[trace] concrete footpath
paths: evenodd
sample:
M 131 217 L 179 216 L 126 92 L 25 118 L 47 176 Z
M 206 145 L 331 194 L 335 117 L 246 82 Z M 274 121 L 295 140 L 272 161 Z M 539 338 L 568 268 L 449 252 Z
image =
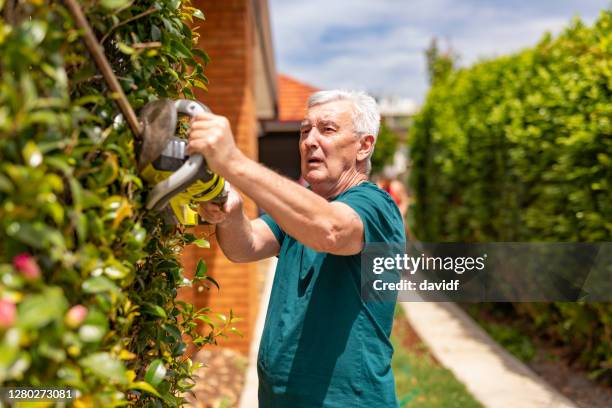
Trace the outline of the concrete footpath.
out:
M 401 304 L 411 325 L 439 362 L 454 373 L 458 380 L 465 384 L 471 394 L 487 408 L 576 408 L 577 406 L 550 386 L 523 363 L 510 354 L 498 344 L 461 309 L 453 303 L 405 302 Z

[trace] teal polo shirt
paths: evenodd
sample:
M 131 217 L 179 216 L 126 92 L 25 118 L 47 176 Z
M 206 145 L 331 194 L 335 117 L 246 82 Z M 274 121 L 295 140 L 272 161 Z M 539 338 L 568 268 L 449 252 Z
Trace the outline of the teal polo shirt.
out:
M 392 327 L 395 302 L 364 302 L 361 297 L 361 255 L 339 256 L 312 250 L 285 233 L 269 215 L 263 215 L 262 219 L 268 224 L 281 246 L 258 357 L 259 391 L 259 406 L 265 408 L 296 408 L 397 407 L 394 378 L 390 363 L 394 348 L 389 339 Z M 364 226 L 365 243 L 405 243 L 405 236 L 403 222 L 397 206 L 389 194 L 367 181 L 347 190 L 331 200 L 347 204 L 360 216 Z

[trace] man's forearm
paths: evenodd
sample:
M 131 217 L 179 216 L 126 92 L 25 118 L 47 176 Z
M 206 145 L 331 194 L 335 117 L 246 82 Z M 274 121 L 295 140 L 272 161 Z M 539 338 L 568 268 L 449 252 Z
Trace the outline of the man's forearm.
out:
M 251 223 L 242 210 L 235 217 L 231 217 L 216 226 L 216 232 L 217 240 L 223 252 L 228 259 L 234 262 L 247 262 L 251 260 L 249 256 L 253 253 L 253 236 Z
M 239 153 L 240 157 L 232 161 L 232 165 L 227 167 L 223 175 L 234 185 L 251 198 L 273 218 L 280 226 L 287 233 L 311 248 L 318 249 L 325 245 L 328 233 L 332 229 L 333 209 L 327 200 L 303 187 L 291 180 L 282 176 L 251 160 Z

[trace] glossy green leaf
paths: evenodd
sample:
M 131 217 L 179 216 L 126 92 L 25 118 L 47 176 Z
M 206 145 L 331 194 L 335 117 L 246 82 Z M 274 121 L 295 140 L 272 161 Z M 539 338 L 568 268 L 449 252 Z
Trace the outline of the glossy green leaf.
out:
M 79 360 L 79 364 L 84 368 L 89 369 L 94 375 L 103 380 L 109 381 L 113 383 L 118 383 L 126 385 L 128 384 L 127 372 L 122 362 L 114 357 L 110 354 L 105 352 L 98 352 L 100 353 L 95 353 Z
M 135 50 L 131 47 L 124 43 L 118 43 L 117 46 L 120 51 L 125 54 L 130 55 L 134 54 Z
M 147 314 L 163 318 L 167 318 L 167 315 L 165 311 L 161 306 L 150 303 L 145 303 L 142 308 L 142 311 Z
M 62 321 L 68 305 L 61 288 L 45 288 L 43 293 L 36 295 L 32 295 L 24 299 L 18 306 L 18 318 L 17 322 L 19 326 L 28 329 L 35 329 L 40 328 L 53 321 Z
M 121 8 L 125 6 L 129 3 L 129 0 L 101 0 L 100 3 L 102 6 L 108 9 L 117 9 Z
M 210 243 L 208 240 L 202 239 L 198 239 L 192 242 L 194 244 L 200 248 L 209 249 L 210 247 Z
M 157 359 L 152 361 L 145 374 L 144 378 L 146 382 L 150 384 L 154 387 L 157 387 L 165 377 L 167 370 L 162 360 Z
M 207 266 L 205 262 L 201 259 L 197 262 L 195 277 L 198 278 L 203 278 L 206 276 L 207 270 Z
M 131 389 L 135 389 L 145 391 L 149 393 L 158 397 L 161 397 L 159 393 L 152 385 L 147 382 L 141 381 L 136 382 L 130 383 L 129 388 Z
M 84 342 L 96 342 L 101 340 L 106 333 L 105 328 L 100 326 L 87 324 L 80 327 L 78 332 L 80 339 Z
M 82 287 L 85 293 L 97 293 L 106 292 L 119 293 L 119 288 L 111 280 L 103 276 L 96 276 L 88 279 L 83 282 Z

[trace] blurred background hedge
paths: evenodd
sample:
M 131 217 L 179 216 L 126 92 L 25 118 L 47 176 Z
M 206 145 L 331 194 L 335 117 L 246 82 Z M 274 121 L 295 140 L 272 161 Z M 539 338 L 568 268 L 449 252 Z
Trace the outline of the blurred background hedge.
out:
M 194 366 L 184 355 L 188 338 L 197 345 L 214 342 L 216 336 L 230 329 L 231 318 L 212 319 L 207 310 L 198 310 L 176 299 L 177 289 L 193 284 L 184 275 L 176 256 L 185 244 L 208 245 L 205 241 L 160 223 L 159 218 L 142 210 L 146 189 L 137 173 L 133 148 L 134 137 L 121 119 L 109 92 L 80 39 L 80 35 L 61 2 L 0 0 L 0 383 L 4 385 L 59 386 L 79 389 L 80 395 L 75 407 L 116 407 L 129 401 L 136 405 L 179 406 L 182 393 L 192 387 Z M 179 0 L 105 0 L 80 2 L 133 107 L 137 110 L 146 102 L 161 97 L 193 97 L 193 87 L 206 88 L 203 67 L 208 58 L 204 52 L 193 47 L 197 41 L 190 27 L 203 18 L 202 12 Z M 206 279 L 206 266 L 200 261 L 194 280 Z M 202 335 L 195 331 L 198 321 L 210 328 Z
M 442 66 L 446 69 L 434 70 L 433 84 L 420 114 L 416 117 L 410 141 L 413 166 L 410 182 L 416 198 L 414 208 L 414 231 L 419 240 L 426 242 L 481 242 L 485 241 L 582 242 L 610 241 L 612 234 L 612 87 L 612 12 L 606 9 L 591 28 L 576 19 L 557 39 L 548 34 L 534 47 L 513 55 L 480 62 L 468 68 L 449 69 L 448 60 L 432 67 Z M 612 371 L 612 306 L 608 304 L 558 304 L 514 304 L 515 313 L 531 320 L 540 333 L 572 348 L 574 358 L 602 378 L 610 379 Z

